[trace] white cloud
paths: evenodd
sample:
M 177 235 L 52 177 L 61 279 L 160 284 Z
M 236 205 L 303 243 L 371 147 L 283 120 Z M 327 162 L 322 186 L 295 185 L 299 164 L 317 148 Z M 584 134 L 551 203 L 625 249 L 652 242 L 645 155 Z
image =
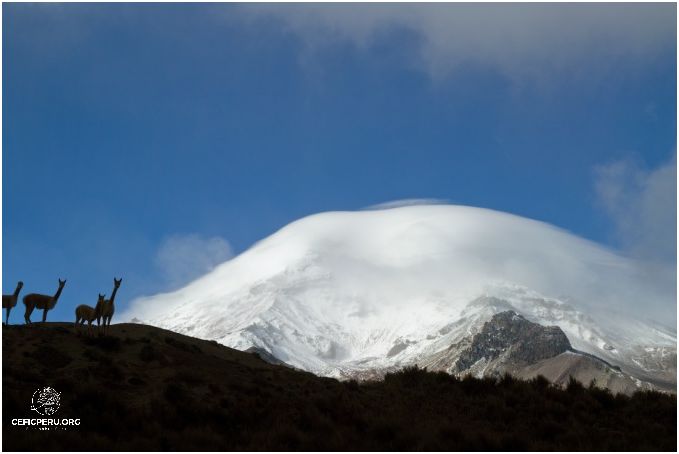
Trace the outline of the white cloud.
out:
M 389 210 L 321 213 L 295 221 L 199 279 L 176 291 L 135 299 L 121 319 L 136 317 L 147 322 L 164 323 L 166 327 L 191 320 L 207 336 L 220 337 L 249 325 L 257 314 L 274 304 L 278 313 L 288 316 L 292 324 L 308 322 L 297 310 L 303 306 L 328 323 L 347 323 L 348 329 L 389 329 L 394 317 L 407 321 L 411 317 L 422 321 L 424 307 L 434 323 L 441 319 L 455 320 L 466 304 L 495 285 L 523 286 L 547 296 L 560 297 L 586 312 L 601 315 L 600 322 L 615 325 L 613 314 L 635 319 L 673 320 L 676 315 L 676 291 L 671 276 L 656 272 L 654 268 L 548 224 L 497 211 L 456 205 L 403 206 Z M 347 316 L 359 313 L 366 317 Z
M 472 65 L 491 68 L 512 79 L 545 79 L 557 76 L 590 77 L 598 70 L 608 68 L 628 59 L 639 60 L 652 58 L 664 50 L 674 50 L 676 36 L 676 4 L 662 4 L 456 4 L 314 4 L 294 5 L 264 4 L 248 5 L 242 9 L 256 19 L 260 18 L 277 21 L 289 32 L 300 38 L 307 56 L 321 52 L 338 43 L 348 43 L 365 52 L 384 43 L 384 37 L 395 31 L 404 31 L 415 40 L 407 62 L 437 79 L 465 66 Z
M 221 237 L 205 237 L 195 234 L 173 235 L 166 238 L 158 249 L 155 259 L 155 263 L 167 284 L 173 287 L 178 287 L 212 270 L 215 266 L 232 258 L 233 254 L 230 244 Z
M 677 211 L 676 185 L 677 181 L 676 154 L 670 161 L 653 170 L 646 169 L 638 163 L 629 158 L 596 168 L 596 191 L 600 202 L 613 221 L 617 235 L 624 250 L 636 258 L 646 261 L 672 265 L 676 268 L 677 225 L 676 221 Z
M 377 204 L 364 208 L 366 210 L 378 210 L 395 208 L 407 206 L 424 205 L 434 205 L 447 204 L 450 202 L 446 199 L 426 198 L 411 198 L 409 199 L 404 199 L 385 202 Z

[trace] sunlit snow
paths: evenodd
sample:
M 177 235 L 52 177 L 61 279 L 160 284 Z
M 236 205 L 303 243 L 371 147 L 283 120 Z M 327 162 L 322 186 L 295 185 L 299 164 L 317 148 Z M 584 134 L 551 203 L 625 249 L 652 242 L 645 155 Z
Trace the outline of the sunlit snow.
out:
M 551 225 L 505 213 L 466 206 L 426 205 L 366 211 L 321 213 L 293 222 L 238 256 L 176 292 L 137 299 L 123 316 L 201 338 L 212 339 L 234 348 L 262 347 L 286 363 L 322 374 L 337 375 L 339 371 L 404 364 L 448 347 L 451 343 L 473 332 L 494 313 L 508 307 L 539 323 L 558 325 L 565 331 L 574 347 L 620 363 L 632 363 L 631 352 L 661 346 L 676 347 L 676 332 L 646 323 L 641 316 L 656 317 L 676 305 L 673 283 L 648 282 L 642 265 Z

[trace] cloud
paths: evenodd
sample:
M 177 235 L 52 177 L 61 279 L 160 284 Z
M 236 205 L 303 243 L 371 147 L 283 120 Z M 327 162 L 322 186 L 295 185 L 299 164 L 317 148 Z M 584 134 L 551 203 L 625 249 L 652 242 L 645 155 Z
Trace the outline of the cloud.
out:
M 599 202 L 613 221 L 616 234 L 624 250 L 636 258 L 646 261 L 673 265 L 676 270 L 677 225 L 676 221 L 677 213 L 676 185 L 677 184 L 676 153 L 670 161 L 651 171 L 632 159 L 619 160 L 596 168 L 596 182 L 595 187 Z
M 449 200 L 444 199 L 428 198 L 412 198 L 408 199 L 404 199 L 392 201 L 385 202 L 369 206 L 363 209 L 366 210 L 379 210 L 395 208 L 407 206 L 424 205 L 433 205 L 448 204 Z
M 596 70 L 616 65 L 625 60 L 647 60 L 668 49 L 673 55 L 676 44 L 676 4 L 469 4 L 356 4 L 294 5 L 264 4 L 248 5 L 242 9 L 255 19 L 260 18 L 276 21 L 288 32 L 299 38 L 307 55 L 319 53 L 339 43 L 349 44 L 362 51 L 379 50 L 391 33 L 400 32 L 414 41 L 412 48 L 398 41 L 398 46 L 412 50 L 407 54 L 408 62 L 435 78 L 440 78 L 469 65 L 491 68 L 514 80 L 531 79 L 569 75 L 590 77 Z
M 205 237 L 195 234 L 173 235 L 168 237 L 163 241 L 156 254 L 155 263 L 166 283 L 172 287 L 180 286 L 211 271 L 215 266 L 224 262 L 233 257 L 233 252 L 229 243 L 221 237 Z
M 676 316 L 676 288 L 667 274 L 657 278 L 652 267 L 551 225 L 502 212 L 459 205 L 401 206 L 390 210 L 320 213 L 295 221 L 201 278 L 176 291 L 135 299 L 121 319 L 137 318 L 170 329 L 182 329 L 190 325 L 210 339 L 241 331 L 269 308 L 290 322 L 305 327 L 310 318 L 298 316 L 308 313 L 332 325 L 345 323 L 346 330 L 391 330 L 395 321 L 424 320 L 434 326 L 442 320 L 454 321 L 466 305 L 476 297 L 503 289 L 514 295 L 523 287 L 550 297 L 559 297 L 596 318 L 614 332 L 618 328 L 615 313 L 628 320 L 644 319 L 671 320 Z

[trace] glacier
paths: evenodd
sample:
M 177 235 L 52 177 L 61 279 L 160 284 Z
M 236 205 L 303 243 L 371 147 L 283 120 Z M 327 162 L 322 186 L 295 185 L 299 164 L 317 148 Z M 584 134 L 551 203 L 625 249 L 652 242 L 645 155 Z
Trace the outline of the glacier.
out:
M 499 311 L 510 309 L 537 323 L 560 326 L 574 347 L 623 367 L 642 380 L 660 377 L 676 383 L 676 279 L 673 275 L 649 278 L 649 270 L 643 264 L 549 224 L 498 211 L 465 206 L 436 204 L 406 206 L 354 212 L 328 212 L 309 216 L 292 223 L 179 290 L 134 300 L 122 317 L 210 340 L 238 349 L 261 348 L 290 365 L 321 375 L 343 377 L 359 371 L 382 370 L 420 362 L 479 330 L 482 323 Z M 668 318 L 664 325 L 652 319 Z

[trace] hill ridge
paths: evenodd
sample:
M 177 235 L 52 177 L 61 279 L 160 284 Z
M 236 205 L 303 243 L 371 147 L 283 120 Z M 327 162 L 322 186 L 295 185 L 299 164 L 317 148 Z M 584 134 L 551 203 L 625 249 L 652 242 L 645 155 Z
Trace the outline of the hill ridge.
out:
M 386 375 L 384 381 L 363 383 L 337 380 L 266 363 L 253 354 L 237 351 L 213 342 L 193 338 L 154 327 L 135 324 L 111 324 L 111 336 L 91 338 L 77 335 L 68 322 L 3 327 L 3 450 L 11 450 L 407 450 L 586 450 L 672 450 L 676 445 L 676 396 L 644 391 L 630 397 L 572 383 L 564 390 L 554 388 L 544 380 L 519 381 L 508 376 L 496 379 L 457 378 L 444 373 L 427 372 L 413 367 Z M 38 417 L 30 408 L 32 393 L 48 385 L 61 394 L 61 405 L 55 417 L 81 419 L 81 426 L 67 430 L 38 431 L 11 425 L 12 419 Z

